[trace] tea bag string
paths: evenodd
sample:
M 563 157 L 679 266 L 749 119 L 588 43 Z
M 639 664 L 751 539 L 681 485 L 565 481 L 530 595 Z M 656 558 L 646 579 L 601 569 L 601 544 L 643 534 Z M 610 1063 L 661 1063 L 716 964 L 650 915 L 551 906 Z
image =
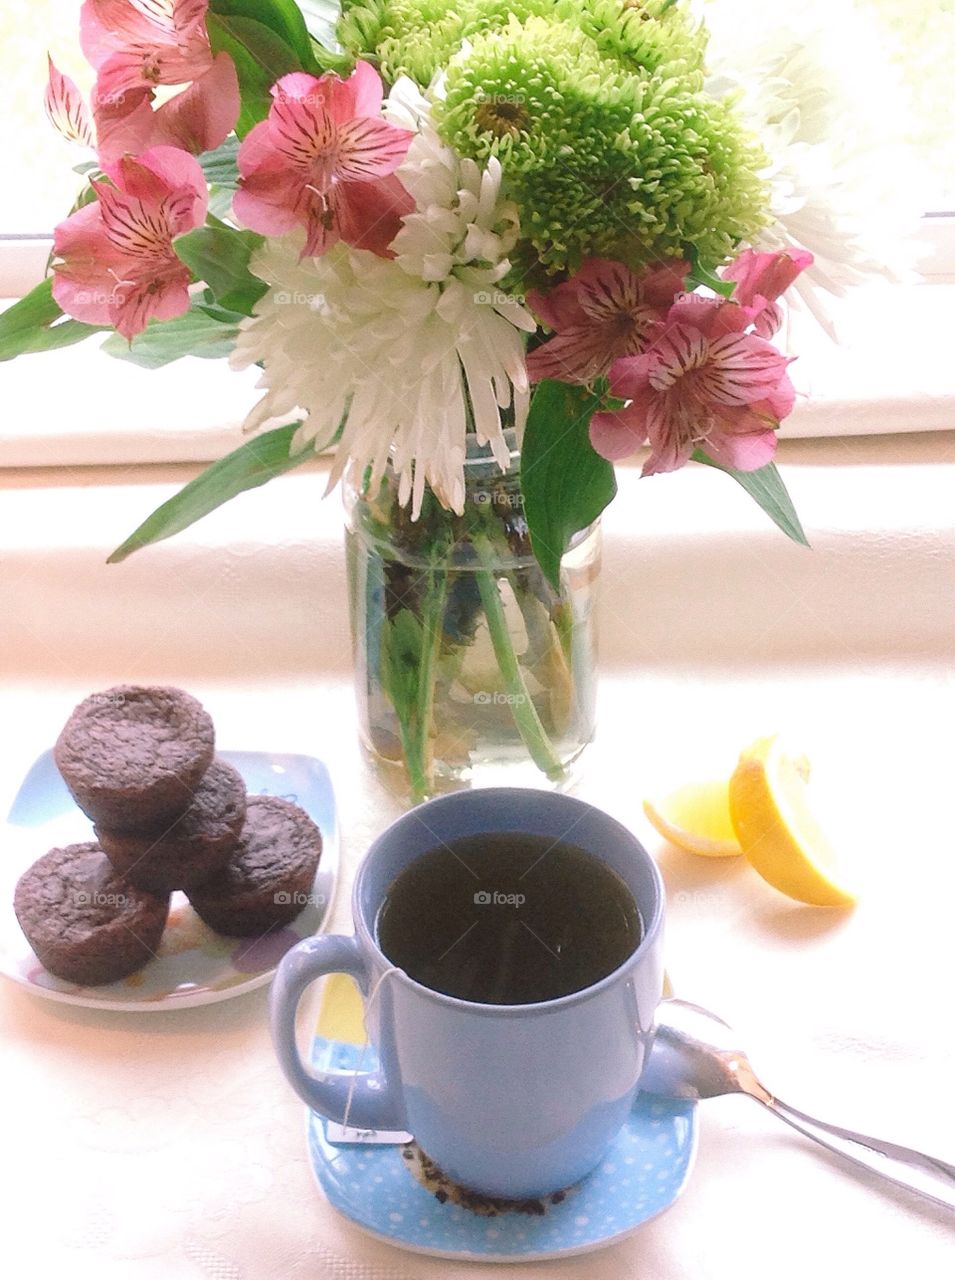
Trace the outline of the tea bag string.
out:
M 363 1067 L 369 1042 L 367 1028 L 368 1017 L 384 981 L 390 974 L 403 972 L 398 966 L 392 965 L 383 971 L 376 981 L 364 1005 L 366 1028 L 365 1042 L 361 1047 L 358 1063 L 353 1070 L 347 1093 L 342 1123 L 342 1128 L 347 1128 L 355 1089 L 359 1077 L 363 1072 Z

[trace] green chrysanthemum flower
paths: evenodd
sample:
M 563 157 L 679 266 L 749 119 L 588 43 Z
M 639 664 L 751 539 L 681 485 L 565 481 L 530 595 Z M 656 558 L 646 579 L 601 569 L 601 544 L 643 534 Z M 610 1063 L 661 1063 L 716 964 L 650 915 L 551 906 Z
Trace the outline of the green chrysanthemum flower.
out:
M 385 79 L 392 83 L 402 74 L 408 75 L 423 88 L 429 84 L 437 68 L 445 63 L 461 45 L 463 24 L 460 8 L 433 0 L 343 0 L 337 38 L 344 49 L 355 56 L 367 58 L 377 62 Z
M 594 41 L 578 28 L 532 16 L 524 24 L 513 18 L 504 29 L 478 36 L 448 63 L 445 100 L 434 107 L 441 136 L 460 153 L 484 162 L 491 154 L 500 158 L 509 190 L 521 210 L 522 239 L 531 242 L 522 267 L 531 274 L 575 270 L 586 256 L 606 256 L 637 268 L 668 256 L 679 257 L 693 245 L 704 264 L 722 263 L 740 240 L 750 238 L 764 222 L 766 197 L 757 171 L 765 162 L 762 152 L 744 133 L 731 108 L 704 95 L 694 77 L 670 76 L 664 70 L 636 75 L 604 57 Z
M 694 23 L 679 0 L 460 0 L 454 6 L 434 0 L 346 0 L 338 33 L 342 45 L 354 54 L 378 60 L 385 78 L 392 81 L 404 73 L 424 88 L 460 47 L 463 40 L 505 28 L 512 16 L 522 22 L 535 16 L 566 24 L 589 35 L 605 57 L 632 71 L 656 71 L 671 67 L 685 72 L 701 70 L 706 39 L 702 24 Z

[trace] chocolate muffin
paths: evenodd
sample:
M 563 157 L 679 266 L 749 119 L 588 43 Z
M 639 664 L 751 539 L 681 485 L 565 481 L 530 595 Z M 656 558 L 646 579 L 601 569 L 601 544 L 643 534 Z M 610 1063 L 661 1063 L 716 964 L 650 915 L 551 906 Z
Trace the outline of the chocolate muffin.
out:
M 224 761 L 216 759 L 200 781 L 190 805 L 180 817 L 154 834 L 112 830 L 97 823 L 94 830 L 104 851 L 118 873 L 125 876 L 139 887 L 161 895 L 200 884 L 225 866 L 241 832 L 246 812 L 245 784 L 237 770 Z
M 87 697 L 74 711 L 53 748 L 55 761 L 78 806 L 96 823 L 110 830 L 148 832 L 179 817 L 190 804 L 198 784 L 214 758 L 214 729 L 211 719 L 196 699 L 179 689 L 161 687 L 119 686 Z
M 145 892 L 118 875 L 96 842 L 89 842 L 52 850 L 38 860 L 18 881 L 14 898 L 15 911 L 22 930 L 41 963 L 51 973 L 67 981 L 88 987 L 117 981 L 141 968 L 156 954 L 168 915 L 168 900 Z
M 259 936 L 294 919 L 308 903 L 323 844 L 319 829 L 299 807 L 284 799 L 268 796 L 249 796 L 243 832 L 224 869 L 203 884 L 188 891 L 190 901 L 200 917 L 215 931 L 229 936 L 242 937 Z

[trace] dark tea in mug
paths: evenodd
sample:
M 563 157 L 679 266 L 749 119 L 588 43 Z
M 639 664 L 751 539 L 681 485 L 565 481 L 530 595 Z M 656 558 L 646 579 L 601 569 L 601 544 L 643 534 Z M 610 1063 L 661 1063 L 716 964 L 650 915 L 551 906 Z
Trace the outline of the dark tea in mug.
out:
M 376 918 L 376 938 L 383 953 L 414 980 L 431 989 L 466 1001 L 503 1005 L 549 1001 L 588 987 L 616 970 L 636 949 L 642 938 L 642 921 L 632 893 L 619 875 L 593 855 L 571 843 L 546 836 L 504 832 L 461 837 L 426 851 L 392 881 Z

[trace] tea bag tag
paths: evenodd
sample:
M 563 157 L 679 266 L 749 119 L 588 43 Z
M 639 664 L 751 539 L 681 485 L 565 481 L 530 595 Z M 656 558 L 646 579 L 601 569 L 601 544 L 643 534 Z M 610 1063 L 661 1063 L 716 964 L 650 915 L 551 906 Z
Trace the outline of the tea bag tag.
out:
M 363 1069 L 363 1065 L 368 1043 L 367 1039 L 362 1047 L 358 1063 L 353 1070 L 342 1124 L 325 1119 L 325 1133 L 328 1143 L 335 1146 L 356 1145 L 403 1145 L 412 1141 L 413 1136 L 405 1131 L 358 1128 L 348 1125 L 348 1119 L 351 1108 L 355 1084 Z M 400 972 L 398 966 L 391 966 L 380 975 L 371 992 L 366 1003 L 366 1012 L 371 1009 L 383 982 L 390 974 Z
M 325 1120 L 325 1133 L 327 1142 L 334 1146 L 359 1145 L 405 1145 L 414 1139 L 411 1134 L 403 1131 L 396 1131 L 369 1129 L 359 1129 Z

